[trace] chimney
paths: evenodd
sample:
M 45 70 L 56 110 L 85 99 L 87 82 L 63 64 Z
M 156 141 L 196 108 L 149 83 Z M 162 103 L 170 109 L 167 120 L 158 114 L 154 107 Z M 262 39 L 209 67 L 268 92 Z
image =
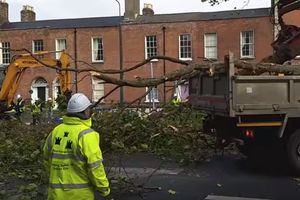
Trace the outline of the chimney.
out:
M 142 9 L 143 15 L 152 16 L 154 15 L 153 6 L 152 4 L 145 3 L 144 6 L 143 11 Z
M 124 18 L 127 20 L 131 20 L 129 21 L 135 20 L 140 13 L 140 0 L 125 0 L 125 11 Z
M 8 2 L 7 4 L 5 0 L 0 0 L 0 24 L 4 24 L 3 23 L 9 22 L 8 17 Z
M 36 15 L 34 11 L 33 12 L 33 7 L 28 5 L 24 5 L 23 8 L 23 10 L 21 10 L 21 22 L 32 22 L 36 20 Z

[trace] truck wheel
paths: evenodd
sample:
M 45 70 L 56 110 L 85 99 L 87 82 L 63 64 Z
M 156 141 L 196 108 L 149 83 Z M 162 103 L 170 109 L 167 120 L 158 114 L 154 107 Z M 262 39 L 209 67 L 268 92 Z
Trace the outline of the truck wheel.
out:
M 289 161 L 291 165 L 295 170 L 297 174 L 300 174 L 300 130 L 297 130 L 293 135 L 292 134 L 288 140 L 287 147 L 287 152 Z

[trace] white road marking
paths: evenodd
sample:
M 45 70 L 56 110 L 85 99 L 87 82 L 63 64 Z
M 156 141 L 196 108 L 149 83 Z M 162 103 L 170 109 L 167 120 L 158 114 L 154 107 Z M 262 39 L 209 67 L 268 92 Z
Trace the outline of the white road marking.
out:
M 207 200 L 271 200 L 269 199 L 253 198 L 249 198 L 237 197 L 225 196 L 221 196 L 209 195 L 204 199 Z

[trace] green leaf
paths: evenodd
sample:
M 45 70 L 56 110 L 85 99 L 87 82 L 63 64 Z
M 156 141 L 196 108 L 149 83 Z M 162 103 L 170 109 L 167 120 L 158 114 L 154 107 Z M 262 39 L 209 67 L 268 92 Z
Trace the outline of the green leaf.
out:
M 26 188 L 26 190 L 31 191 L 35 191 L 37 189 L 37 185 L 34 183 L 30 183 Z
M 149 148 L 147 144 L 142 144 L 140 145 L 143 150 L 147 150 Z
M 169 189 L 168 192 L 169 194 L 174 195 L 176 194 L 176 191 Z

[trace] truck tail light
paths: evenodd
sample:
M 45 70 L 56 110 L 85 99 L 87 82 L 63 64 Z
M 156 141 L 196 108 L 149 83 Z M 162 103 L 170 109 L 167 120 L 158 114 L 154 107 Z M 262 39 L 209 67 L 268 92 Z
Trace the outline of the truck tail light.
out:
M 254 138 L 254 131 L 252 130 L 246 130 L 245 129 L 244 134 L 247 138 Z

